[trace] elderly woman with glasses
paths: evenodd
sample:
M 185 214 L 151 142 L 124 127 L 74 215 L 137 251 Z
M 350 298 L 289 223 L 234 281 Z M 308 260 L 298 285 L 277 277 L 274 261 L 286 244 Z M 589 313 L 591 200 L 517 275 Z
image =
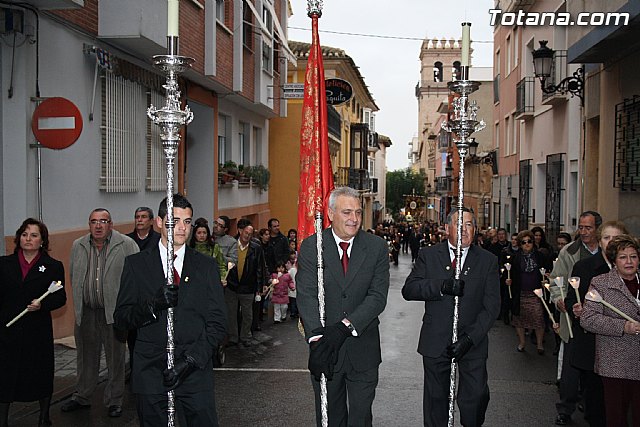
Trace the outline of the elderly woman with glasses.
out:
M 505 283 L 511 287 L 512 300 L 511 301 L 512 323 L 516 330 L 519 342 L 517 348 L 517 352 L 525 352 L 525 328 L 535 330 L 537 349 L 539 356 L 544 354 L 543 340 L 545 324 L 543 308 L 539 298 L 535 295 L 534 290 L 540 288 L 543 277 L 539 268 L 551 269 L 551 264 L 548 258 L 536 249 L 533 233 L 526 230 L 518 233 L 518 240 L 521 249 L 511 258 L 511 266 L 510 279 L 506 279 Z
M 595 372 L 601 376 L 604 390 L 606 421 L 607 426 L 627 426 L 627 417 L 630 407 L 632 412 L 633 426 L 640 426 L 640 369 L 638 365 L 640 350 L 640 283 L 638 272 L 640 247 L 636 239 L 626 234 L 615 236 L 607 245 L 605 254 L 612 268 L 608 273 L 593 278 L 588 294 L 597 291 L 603 300 L 634 320 L 629 320 L 599 302 L 585 300 L 579 323 L 585 330 L 596 334 Z

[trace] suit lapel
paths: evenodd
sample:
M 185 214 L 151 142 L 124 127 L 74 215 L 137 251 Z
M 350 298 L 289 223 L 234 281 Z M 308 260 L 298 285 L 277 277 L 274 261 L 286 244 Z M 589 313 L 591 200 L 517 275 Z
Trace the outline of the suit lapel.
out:
M 324 271 L 328 271 L 333 277 L 336 282 L 343 283 L 345 278 L 343 273 L 340 259 L 338 255 L 338 249 L 331 229 L 329 227 L 323 231 L 322 236 L 323 240 L 322 244 L 323 252 L 322 256 L 324 261 Z
M 155 245 L 153 249 L 147 253 L 146 262 L 147 266 L 147 270 L 151 276 L 151 283 L 158 288 L 160 283 L 166 283 L 166 277 L 164 277 L 164 271 L 158 245 Z
M 349 260 L 345 284 L 347 287 L 357 275 L 357 273 L 360 269 L 365 259 L 367 251 L 367 247 L 365 241 L 361 237 L 361 233 L 365 232 L 360 230 L 353 240 L 353 246 L 351 250 L 351 255 Z M 342 267 L 341 261 L 339 263 L 340 267 Z M 337 247 L 336 252 L 337 254 Z

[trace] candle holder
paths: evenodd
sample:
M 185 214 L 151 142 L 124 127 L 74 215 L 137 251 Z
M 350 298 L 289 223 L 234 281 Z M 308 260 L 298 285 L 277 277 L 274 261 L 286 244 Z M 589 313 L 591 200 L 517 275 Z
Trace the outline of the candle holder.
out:
M 153 65 L 166 75 L 166 82 L 163 86 L 166 91 L 166 100 L 163 108 L 155 108 L 152 104 L 147 111 L 147 116 L 157 125 L 161 127 L 160 135 L 167 166 L 167 213 L 166 217 L 167 239 L 167 272 L 173 271 L 174 248 L 173 244 L 174 238 L 173 234 L 174 226 L 173 206 L 174 166 L 179 144 L 181 138 L 180 129 L 192 121 L 193 115 L 188 106 L 182 109 L 180 100 L 181 94 L 178 83 L 178 77 L 191 66 L 195 59 L 178 55 L 178 36 L 170 35 L 167 39 L 167 54 L 153 56 Z M 173 369 L 175 345 L 174 338 L 174 308 L 167 308 L 167 369 Z M 168 427 L 175 427 L 175 392 L 171 389 L 168 393 Z M 171 286 L 173 282 L 173 274 L 167 274 L 167 286 Z
M 470 138 L 474 132 L 482 130 L 486 125 L 484 120 L 477 120 L 477 112 L 479 108 L 476 101 L 469 101 L 469 95 L 478 90 L 480 86 L 479 82 L 469 80 L 469 39 L 470 23 L 462 23 L 463 40 L 462 59 L 460 79 L 448 83 L 448 89 L 459 96 L 453 101 L 454 113 L 440 126 L 443 130 L 451 134 L 453 140 L 456 144 L 460 161 L 458 185 L 458 204 L 456 260 L 455 278 L 459 280 L 462 266 L 462 237 L 465 159 L 469 152 Z M 452 359 L 451 366 L 449 400 L 448 427 L 454 427 L 454 405 L 456 390 L 456 379 L 457 363 Z M 458 338 L 459 302 L 457 295 L 454 299 L 454 307 L 452 333 L 452 341 L 456 342 Z

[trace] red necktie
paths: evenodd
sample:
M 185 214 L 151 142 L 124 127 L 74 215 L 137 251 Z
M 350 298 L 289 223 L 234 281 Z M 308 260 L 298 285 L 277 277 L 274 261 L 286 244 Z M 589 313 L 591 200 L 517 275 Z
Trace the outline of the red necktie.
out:
M 453 258 L 451 266 L 452 265 L 453 272 L 454 271 L 455 273 L 457 263 L 456 252 L 454 248 L 451 248 L 454 257 Z
M 175 260 L 177 257 L 177 255 L 174 255 L 173 274 L 173 284 L 178 285 L 180 284 L 180 276 L 177 271 L 175 267 Z
M 349 246 L 349 242 L 340 242 L 339 245 L 343 252 L 341 260 L 344 274 L 346 275 L 348 267 L 349 258 L 348 255 L 347 250 Z

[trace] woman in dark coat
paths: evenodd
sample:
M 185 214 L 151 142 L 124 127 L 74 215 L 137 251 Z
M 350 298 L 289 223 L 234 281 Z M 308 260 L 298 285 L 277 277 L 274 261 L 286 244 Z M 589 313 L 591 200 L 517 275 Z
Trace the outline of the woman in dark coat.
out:
M 40 408 L 39 426 L 51 425 L 49 417 L 49 406 L 53 390 L 54 366 L 53 336 L 51 311 L 61 307 L 66 303 L 66 295 L 63 288 L 49 295 L 39 303 L 35 300 L 44 294 L 53 281 L 59 281 L 64 285 L 64 264 L 48 256 L 49 244 L 48 231 L 45 225 L 36 219 L 30 218 L 25 220 L 15 234 L 15 249 L 12 255 L 0 257 L 0 365 L 2 369 L 2 378 L 0 382 L 0 427 L 7 426 L 10 403 L 15 401 L 24 402 L 39 400 Z M 8 328 L 4 326 L 26 308 L 30 311 Z
M 512 323 L 516 330 L 519 341 L 517 352 L 523 352 L 525 347 L 525 328 L 535 330 L 538 355 L 544 354 L 543 339 L 545 323 L 542 303 L 534 293 L 535 289 L 541 288 L 542 276 L 539 268 L 545 268 L 548 272 L 552 267 L 547 257 L 543 255 L 540 251 L 536 250 L 533 233 L 525 230 L 518 234 L 518 241 L 521 248 L 511 260 L 511 265 L 510 279 L 506 279 L 505 283 L 511 287 L 512 300 L 511 301 Z

